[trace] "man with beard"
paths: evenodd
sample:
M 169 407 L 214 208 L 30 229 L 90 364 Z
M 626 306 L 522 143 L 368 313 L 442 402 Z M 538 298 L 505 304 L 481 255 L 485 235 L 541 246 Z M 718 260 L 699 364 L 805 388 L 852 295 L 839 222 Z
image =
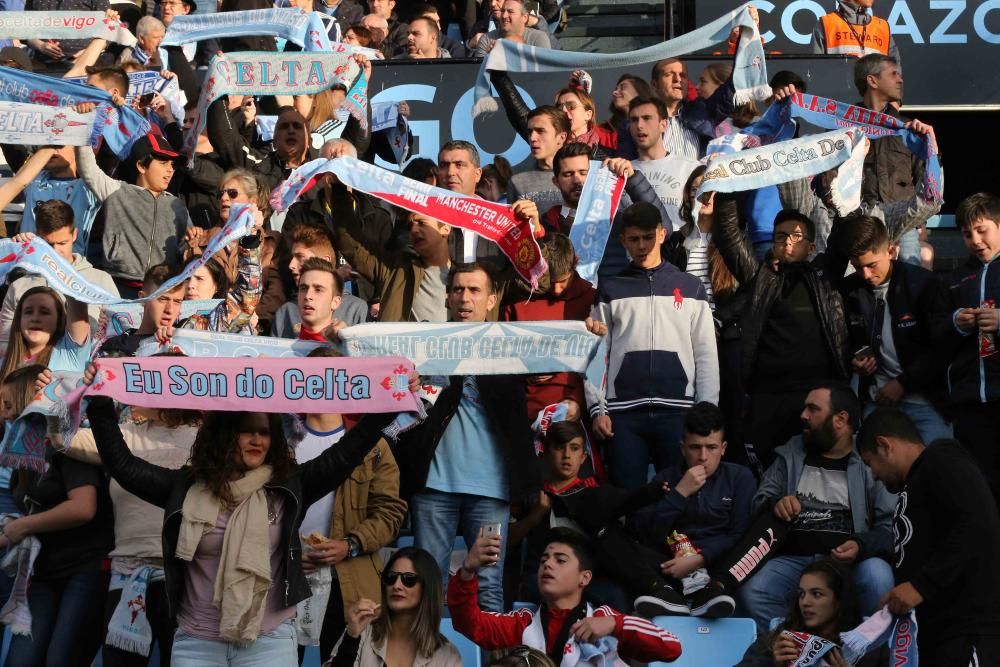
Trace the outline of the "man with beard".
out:
M 562 199 L 561 205 L 551 207 L 542 216 L 541 224 L 547 236 L 555 232 L 569 235 L 576 216 L 576 210 L 589 173 L 592 148 L 586 144 L 578 142 L 570 142 L 557 151 L 552 161 L 553 183 L 559 191 Z M 652 204 L 659 210 L 668 237 L 672 230 L 668 214 L 652 185 L 647 180 L 645 176 L 624 159 L 605 159 L 604 163 L 612 172 L 627 179 L 625 185 L 625 194 L 633 203 L 644 202 Z M 601 279 L 617 275 L 627 266 L 629 260 L 616 234 L 610 234 L 599 274 Z M 619 227 L 620 217 L 626 206 L 621 204 L 615 219 L 615 228 Z
M 853 445 L 853 437 L 860 420 L 860 405 L 854 393 L 846 384 L 832 383 L 819 385 L 807 394 L 801 416 L 803 432 L 775 451 L 775 461 L 766 471 L 750 508 L 757 518 L 734 549 L 722 559 L 709 586 L 719 593 L 738 590 L 744 606 L 763 632 L 768 631 L 770 620 L 785 615 L 803 569 L 812 562 L 829 556 L 852 570 L 860 613 L 869 615 L 880 609 L 880 600 L 894 585 L 892 569 L 886 559 L 891 552 L 893 543 L 892 520 L 896 499 L 872 474 Z
M 894 519 L 895 539 L 895 571 L 899 582 L 882 600 L 893 614 L 905 614 L 915 609 L 919 631 L 917 635 L 920 663 L 924 667 L 960 665 L 996 665 L 1000 655 L 1000 572 L 995 565 L 1000 559 L 1000 518 L 984 475 L 967 450 L 954 440 L 938 440 L 926 448 L 917 427 L 902 410 L 881 407 L 867 418 L 857 437 L 858 450 L 874 476 L 899 495 Z

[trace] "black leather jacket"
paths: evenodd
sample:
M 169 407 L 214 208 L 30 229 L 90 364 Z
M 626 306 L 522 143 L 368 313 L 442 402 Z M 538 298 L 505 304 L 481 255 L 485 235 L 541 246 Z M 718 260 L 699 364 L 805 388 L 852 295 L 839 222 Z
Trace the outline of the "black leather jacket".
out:
M 743 352 L 741 368 L 744 381 L 752 383 L 751 374 L 755 364 L 757 347 L 773 304 L 780 294 L 784 279 L 783 273 L 758 260 L 745 230 L 740 227 L 737 203 L 733 195 L 717 193 L 715 198 L 713 240 L 730 271 L 739 283 L 741 293 L 749 292 L 749 298 L 740 301 L 745 305 L 739 317 Z M 850 343 L 844 305 L 838 289 L 845 273 L 847 259 L 831 250 L 817 256 L 809 263 L 805 278 L 813 300 L 816 304 L 825 339 L 841 380 L 850 378 Z M 828 249 L 838 247 L 832 238 L 828 243 Z
M 894 259 L 887 297 L 888 312 L 885 317 L 891 317 L 893 345 L 903 373 L 897 378 L 907 393 L 921 393 L 940 409 L 947 399 L 946 366 L 951 357 L 940 352 L 947 349 L 953 332 L 948 292 L 943 282 L 931 271 Z M 848 277 L 843 286 L 853 351 L 869 344 L 874 350 L 879 344 L 875 337 L 881 338 L 882 332 L 874 327 L 876 299 L 873 289 L 856 273 Z M 867 377 L 861 379 L 860 397 L 863 403 L 870 402 L 868 390 L 873 378 Z
M 166 591 L 170 614 L 176 617 L 182 593 L 185 563 L 175 557 L 184 498 L 195 480 L 190 465 L 174 470 L 155 465 L 133 455 L 124 442 L 112 401 L 104 397 L 93 397 L 87 411 L 98 450 L 106 470 L 125 490 L 146 501 L 165 510 L 162 534 Z M 329 448 L 317 458 L 293 467 L 288 479 L 271 481 L 266 488 L 284 495 L 285 505 L 282 520 L 282 548 L 286 551 L 285 582 L 274 584 L 283 586 L 283 605 L 290 607 L 312 595 L 302 568 L 299 529 L 306 508 L 341 485 L 381 438 L 381 430 L 395 418 L 394 413 L 367 415 L 334 447 Z

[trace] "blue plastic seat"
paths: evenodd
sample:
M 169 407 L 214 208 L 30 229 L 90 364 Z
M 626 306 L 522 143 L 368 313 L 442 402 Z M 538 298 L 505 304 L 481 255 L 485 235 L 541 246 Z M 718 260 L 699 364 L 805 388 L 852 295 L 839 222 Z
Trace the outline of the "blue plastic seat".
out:
M 756 640 L 756 625 L 751 618 L 726 618 L 713 620 L 694 617 L 661 616 L 653 619 L 654 624 L 673 633 L 681 642 L 682 654 L 679 659 L 671 663 L 650 663 L 650 667 L 657 665 L 676 667 L 731 667 L 741 660 L 746 650 Z
M 456 648 L 459 652 L 461 657 L 463 667 L 481 667 L 481 653 L 479 647 L 469 639 L 454 629 L 451 618 L 442 618 L 440 625 L 440 631 Z

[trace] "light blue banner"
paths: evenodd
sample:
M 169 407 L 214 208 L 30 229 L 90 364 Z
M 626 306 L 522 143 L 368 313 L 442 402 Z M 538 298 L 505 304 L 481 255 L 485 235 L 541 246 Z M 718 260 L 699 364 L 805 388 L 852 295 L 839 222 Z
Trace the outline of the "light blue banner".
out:
M 598 269 L 602 261 L 614 219 L 626 181 L 616 175 L 596 161 L 591 161 L 587 178 L 576 209 L 577 215 L 570 230 L 569 238 L 578 256 L 577 273 L 586 280 L 596 286 Z
M 333 51 L 322 17 L 318 12 L 304 12 L 297 8 L 280 8 L 225 12 L 214 14 L 199 14 L 174 17 L 162 42 L 162 46 L 178 46 L 203 40 L 252 35 L 271 35 L 293 43 L 309 51 Z
M 161 295 L 172 291 L 189 279 L 194 272 L 210 260 L 212 256 L 230 244 L 250 234 L 254 227 L 254 219 L 249 205 L 239 204 L 232 207 L 229 221 L 208 243 L 203 254 L 189 263 L 179 275 L 165 282 L 152 294 L 133 300 L 123 299 L 90 282 L 43 240 L 36 236 L 30 242 L 22 244 L 9 239 L 0 240 L 0 282 L 13 268 L 21 268 L 28 272 L 42 276 L 52 288 L 82 303 L 110 306 L 129 303 L 139 303 L 156 299 Z

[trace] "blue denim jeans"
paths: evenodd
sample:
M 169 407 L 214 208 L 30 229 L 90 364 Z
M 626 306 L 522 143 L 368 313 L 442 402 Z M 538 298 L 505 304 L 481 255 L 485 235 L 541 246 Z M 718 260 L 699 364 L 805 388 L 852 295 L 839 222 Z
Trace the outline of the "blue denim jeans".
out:
M 905 397 L 896 407 L 910 417 L 919 432 L 924 443 L 929 444 L 938 439 L 949 439 L 954 437 L 952 425 L 944 419 L 938 411 L 930 404 L 905 401 Z M 865 405 L 864 417 L 870 414 L 879 406 L 869 403 Z
M 901 236 L 898 241 L 899 249 L 899 260 L 912 265 L 921 266 L 920 253 L 921 249 L 920 240 L 920 234 L 918 229 L 915 228 L 908 231 Z
M 644 407 L 611 414 L 613 437 L 605 455 L 611 484 L 626 489 L 634 489 L 648 482 L 648 469 L 651 462 L 658 471 L 680 462 L 680 444 L 686 410 L 658 407 Z
M 427 489 L 413 496 L 410 501 L 410 510 L 414 536 L 414 545 L 427 551 L 433 556 L 442 572 L 442 583 L 446 590 L 451 555 L 456 535 L 460 535 L 470 549 L 480 530 L 484 525 L 500 523 L 502 540 L 498 565 L 482 568 L 479 572 L 479 604 L 484 611 L 500 612 L 504 610 L 502 575 L 507 542 L 510 507 L 507 502 L 497 499 L 465 494 L 455 494 Z
M 201 639 L 190 636 L 181 629 L 177 629 L 174 638 L 171 660 L 172 667 L 274 667 L 298 664 L 297 637 L 293 619 L 281 624 L 271 632 L 260 636 L 256 641 L 247 646 L 226 642 Z
M 797 590 L 802 570 L 811 563 L 824 557 L 823 555 L 803 556 L 789 556 L 776 556 L 769 561 L 739 589 L 739 596 L 745 610 L 756 623 L 760 632 L 767 632 L 771 619 L 787 616 Z M 852 568 L 859 611 L 866 617 L 877 611 L 878 603 L 882 596 L 894 587 L 894 577 L 891 565 L 881 558 L 870 558 L 853 564 Z
M 32 619 L 32 636 L 13 635 L 5 663 L 5 667 L 88 666 L 96 655 L 105 634 L 102 627 L 104 599 L 108 584 L 108 573 L 96 571 L 78 573 L 62 580 L 33 580 L 30 585 L 29 603 Z

